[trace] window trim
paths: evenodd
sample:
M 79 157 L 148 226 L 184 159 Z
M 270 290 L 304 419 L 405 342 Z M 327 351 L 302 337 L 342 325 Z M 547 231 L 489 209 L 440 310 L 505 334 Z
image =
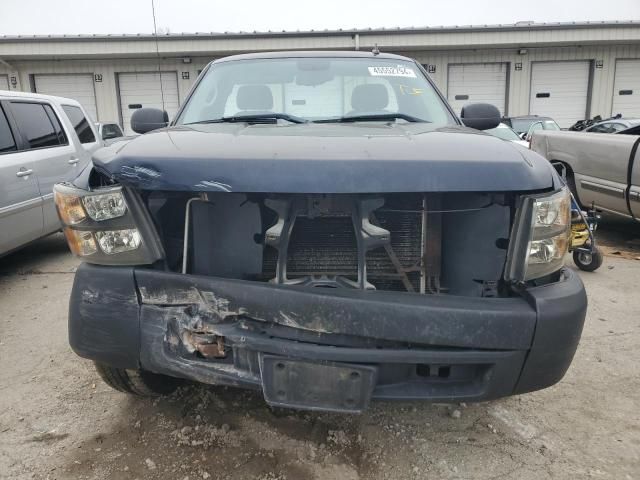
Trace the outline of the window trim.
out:
M 43 107 L 55 131 L 55 126 L 51 117 L 52 114 L 58 122 L 60 128 L 60 132 L 55 132 L 60 141 L 60 134 L 64 135 L 64 139 L 69 145 L 69 140 L 68 135 L 64 128 L 63 124 L 58 117 L 55 112 L 52 106 L 44 104 Z M 65 145 L 63 142 L 58 145 Z M 49 106 L 49 109 L 45 108 Z M 39 147 L 42 148 L 47 148 L 45 147 Z
M 4 106 L 5 101 L 0 101 L 0 116 L 2 116 L 6 119 L 10 134 L 11 134 L 16 149 L 4 152 L 0 151 L 0 155 L 5 155 L 12 154 L 16 153 L 20 151 L 20 139 L 18 137 L 13 119 L 10 114 Z
M 67 103 L 61 103 L 60 106 L 63 112 L 71 124 L 72 129 L 81 145 L 91 145 L 99 142 L 100 133 L 95 130 L 92 122 L 84 109 L 81 105 L 75 105 Z M 69 107 L 76 108 L 80 111 L 88 125 L 91 132 L 93 134 L 94 140 L 90 142 L 83 143 L 68 113 L 66 112 L 65 107 Z
M 36 151 L 57 148 L 71 145 L 69 134 L 65 128 L 64 122 L 61 121 L 55 107 L 51 102 L 45 101 L 41 101 L 34 99 L 24 98 L 26 99 L 18 98 L 3 101 L 3 105 L 6 105 L 5 112 L 9 109 L 15 128 L 15 132 L 20 139 L 19 144 L 20 148 L 12 153 L 31 151 Z M 55 128 L 44 106 L 47 105 L 50 107 L 59 123 L 61 128 L 65 135 L 66 139 L 66 143 L 61 143 L 57 145 L 38 147 L 31 148 L 28 140 L 18 126 L 17 122 L 13 116 L 12 105 L 17 103 L 28 104 L 34 104 L 41 105 L 52 127 L 55 132 Z

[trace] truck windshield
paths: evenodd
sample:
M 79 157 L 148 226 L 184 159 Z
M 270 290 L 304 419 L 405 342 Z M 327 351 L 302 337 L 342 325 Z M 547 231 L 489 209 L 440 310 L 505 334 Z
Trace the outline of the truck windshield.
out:
M 360 58 L 283 58 L 236 60 L 212 65 L 203 77 L 175 124 L 187 124 L 232 121 L 261 118 L 299 123 L 310 121 L 335 122 L 342 121 L 366 121 L 429 122 L 439 125 L 456 125 L 456 121 L 434 88 L 414 63 L 398 59 Z

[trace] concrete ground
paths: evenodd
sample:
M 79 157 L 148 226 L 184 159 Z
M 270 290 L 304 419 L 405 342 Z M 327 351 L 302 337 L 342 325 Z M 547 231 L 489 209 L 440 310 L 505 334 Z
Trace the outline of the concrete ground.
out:
M 101 382 L 90 362 L 78 358 L 68 347 L 66 321 L 68 298 L 77 261 L 68 254 L 62 235 L 54 235 L 0 261 L 0 479 L 197 479 L 324 480 L 449 478 L 454 479 L 538 479 L 557 478 L 640 479 L 640 297 L 637 284 L 640 272 L 640 229 L 621 222 L 606 222 L 599 233 L 608 255 L 602 268 L 593 274 L 581 274 L 587 288 L 590 304 L 585 329 L 574 362 L 563 381 L 547 390 L 487 403 L 468 405 L 432 405 L 421 403 L 375 403 L 364 415 L 350 416 L 271 411 L 257 393 L 190 385 L 162 400 L 141 400 L 117 393 Z

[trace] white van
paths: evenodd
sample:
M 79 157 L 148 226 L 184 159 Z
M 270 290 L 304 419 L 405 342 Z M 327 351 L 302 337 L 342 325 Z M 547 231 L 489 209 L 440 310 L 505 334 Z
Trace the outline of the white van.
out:
M 73 180 L 90 161 L 92 153 L 103 145 L 91 119 L 77 100 L 37 94 L 5 91 L 0 90 L 0 257 L 32 241 L 61 229 L 53 199 L 53 184 Z

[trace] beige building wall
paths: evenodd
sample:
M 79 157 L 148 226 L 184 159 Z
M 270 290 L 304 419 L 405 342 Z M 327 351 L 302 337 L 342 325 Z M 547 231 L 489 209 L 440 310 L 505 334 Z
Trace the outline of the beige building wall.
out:
M 159 40 L 161 60 L 156 59 L 155 41 L 147 36 L 68 37 L 55 39 L 41 38 L 0 38 L 0 74 L 8 75 L 11 89 L 28 91 L 32 88 L 31 75 L 59 73 L 90 73 L 94 75 L 96 100 L 98 120 L 120 120 L 116 74 L 123 72 L 173 71 L 177 73 L 179 97 L 183 101 L 201 69 L 211 60 L 233 53 L 272 50 L 316 49 L 369 50 L 376 44 L 382 51 L 402 54 L 414 58 L 420 63 L 435 66 L 435 72 L 430 75 L 446 97 L 449 64 L 504 62 L 508 64 L 507 95 L 507 115 L 528 115 L 532 64 L 541 61 L 587 60 L 593 63 L 589 95 L 589 115 L 610 116 L 612 107 L 616 59 L 640 59 L 640 24 L 628 22 L 623 25 L 598 24 L 578 26 L 526 27 L 483 27 L 416 30 L 401 30 L 345 32 L 325 32 L 213 35 L 207 34 L 170 36 Z
M 590 92 L 590 116 L 600 115 L 604 117 L 612 114 L 613 93 L 616 59 L 640 59 L 640 45 L 618 45 L 604 47 L 536 48 L 526 48 L 527 54 L 520 55 L 517 49 L 485 50 L 466 50 L 442 52 L 434 51 L 396 52 L 414 57 L 419 63 L 435 65 L 436 71 L 431 77 L 445 96 L 447 95 L 448 65 L 466 63 L 483 63 L 504 62 L 509 63 L 509 76 L 507 84 L 507 111 L 510 116 L 529 114 L 529 107 L 531 76 L 531 66 L 532 62 L 548 61 L 587 60 L 593 62 Z M 521 63 L 521 70 L 516 70 L 517 63 Z M 601 63 L 601 67 L 596 68 L 596 62 Z

